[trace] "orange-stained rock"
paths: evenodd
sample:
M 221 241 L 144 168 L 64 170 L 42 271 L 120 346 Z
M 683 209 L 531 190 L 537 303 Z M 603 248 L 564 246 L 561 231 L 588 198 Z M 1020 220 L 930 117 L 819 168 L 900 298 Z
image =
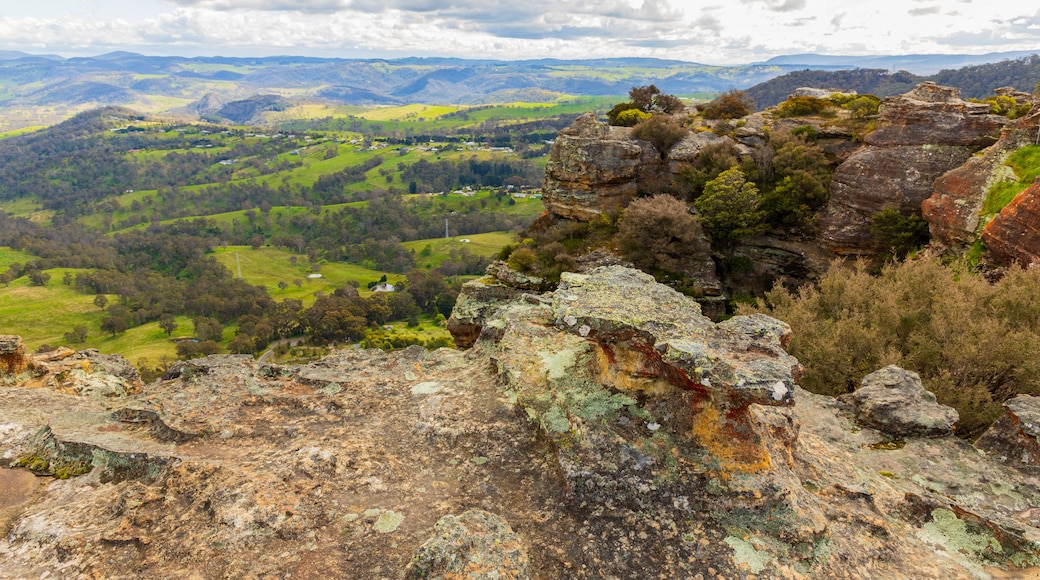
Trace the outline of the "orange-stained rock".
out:
M 27 370 L 29 362 L 27 358 L 23 341 L 20 336 L 12 335 L 0 335 L 0 371 L 8 374 L 15 375 L 19 374 Z
M 832 181 L 829 202 L 820 215 L 821 240 L 825 247 L 840 255 L 873 255 L 876 243 L 870 232 L 871 217 L 887 207 L 895 208 L 905 215 L 920 213 L 922 201 L 931 196 L 935 179 L 966 162 L 974 152 L 995 142 L 1006 119 L 989 113 L 988 105 L 962 101 L 958 90 L 926 82 L 905 94 L 885 99 L 880 109 L 878 130 L 866 137 L 867 146 L 852 155 L 837 168 Z
M 1031 186 L 1021 193 L 1010 203 L 984 228 L 981 238 L 984 244 L 996 258 L 1007 264 L 1014 263 L 1029 265 L 1040 263 L 1040 182 L 1034 182 Z
M 1040 114 L 1034 114 L 1012 122 L 1006 126 L 998 142 L 971 158 L 961 166 L 950 171 L 935 180 L 932 196 L 921 203 L 922 216 L 929 224 L 932 239 L 947 246 L 966 246 L 975 242 L 979 235 L 980 215 L 988 191 L 995 184 L 1004 181 L 1018 181 L 1013 170 L 1005 164 L 1009 156 L 1023 146 L 1034 143 Z

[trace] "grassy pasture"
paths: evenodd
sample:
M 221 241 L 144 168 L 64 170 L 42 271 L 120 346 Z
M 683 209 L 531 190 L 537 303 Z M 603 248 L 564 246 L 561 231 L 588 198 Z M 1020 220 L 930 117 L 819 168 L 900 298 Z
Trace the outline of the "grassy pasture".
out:
M 154 362 L 165 356 L 170 359 L 176 359 L 175 345 L 154 322 L 133 329 L 114 337 L 109 333 L 99 330 L 105 313 L 93 304 L 94 295 L 80 293 L 60 282 L 65 272 L 77 273 L 81 270 L 56 268 L 45 271 L 52 277 L 44 287 L 31 286 L 27 277 L 18 278 L 6 287 L 0 287 L 0 333 L 20 335 L 31 352 L 45 343 L 52 346 L 67 345 L 74 349 L 97 348 L 103 352 L 120 354 L 133 362 L 142 357 Z M 79 344 L 67 344 L 64 338 L 65 333 L 80 325 L 89 329 L 86 342 Z M 190 334 L 192 322 L 186 317 L 178 317 L 179 330 Z M 117 301 L 116 297 L 110 295 L 110 301 Z
M 384 273 L 352 264 L 340 263 L 325 263 L 320 265 L 321 278 L 311 279 L 306 277 L 313 272 L 305 256 L 299 256 L 279 248 L 264 246 L 254 250 L 248 246 L 231 246 L 214 252 L 214 257 L 223 264 L 237 277 L 240 262 L 242 278 L 251 284 L 263 286 L 276 301 L 288 298 L 302 300 L 306 307 L 314 303 L 316 293 L 330 294 L 337 289 L 348 285 L 351 280 L 359 282 L 359 291 L 363 297 L 372 293 L 367 290 L 367 282 L 378 281 Z M 405 278 L 402 274 L 385 273 L 392 285 Z M 284 291 L 278 287 L 278 283 L 285 281 L 288 285 Z M 293 266 L 291 260 L 293 256 L 297 256 L 297 265 Z M 302 285 L 297 289 L 293 280 L 300 280 Z
M 515 235 L 511 232 L 489 232 L 489 233 L 460 236 L 449 238 L 441 238 L 418 240 L 401 243 L 404 247 L 414 252 L 416 256 L 416 263 L 419 268 L 438 267 L 449 258 L 452 249 L 460 250 L 466 249 L 477 255 L 488 257 L 495 256 L 506 245 L 514 242 Z
M 0 272 L 4 272 L 9 268 L 11 264 L 17 263 L 24 264 L 37 258 L 31 254 L 6 247 L 0 246 Z

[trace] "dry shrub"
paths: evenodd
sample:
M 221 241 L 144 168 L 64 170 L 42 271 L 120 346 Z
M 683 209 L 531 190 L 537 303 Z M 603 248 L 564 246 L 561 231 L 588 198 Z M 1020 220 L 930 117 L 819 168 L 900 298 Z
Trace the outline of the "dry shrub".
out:
M 671 196 L 665 194 L 634 200 L 624 211 L 618 230 L 618 245 L 623 255 L 639 268 L 649 272 L 661 271 L 674 274 L 691 275 L 697 263 L 710 259 L 710 249 L 697 218 L 691 214 L 685 203 Z
M 926 387 L 944 404 L 954 407 L 961 414 L 956 434 L 968 438 L 976 436 L 1002 414 L 1001 402 L 1019 393 L 1040 394 L 1040 322 L 1040 271 L 1013 271 L 998 283 L 990 284 L 975 273 L 945 266 L 932 257 L 885 266 L 879 276 L 870 275 L 865 265 L 834 266 L 815 287 L 805 287 L 794 293 L 778 285 L 754 306 L 740 306 L 739 313 L 764 312 L 790 323 L 795 333 L 789 349 L 807 369 L 801 384 L 812 392 L 835 395 L 855 390 L 863 376 L 890 363 L 919 372 Z

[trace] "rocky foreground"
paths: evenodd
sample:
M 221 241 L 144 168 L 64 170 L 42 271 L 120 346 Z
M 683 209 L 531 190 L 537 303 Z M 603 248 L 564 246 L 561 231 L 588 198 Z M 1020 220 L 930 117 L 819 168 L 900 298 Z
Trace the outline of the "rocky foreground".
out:
M 544 294 L 500 265 L 465 287 L 450 325 L 467 351 L 408 349 L 393 353 L 347 349 L 300 368 L 258 364 L 249 356 L 216 356 L 176 364 L 162 380 L 142 386 L 130 367 L 91 351 L 26 355 L 17 337 L 0 337 L 0 573 L 4 578 L 619 578 L 1030 578 L 1040 569 L 1040 455 L 1037 400 L 1022 396 L 1008 403 L 1008 414 L 975 447 L 949 435 L 957 414 L 937 404 L 913 373 L 890 366 L 864 378 L 863 388 L 841 400 L 812 395 L 797 387 L 799 363 L 783 350 L 791 334 L 786 324 L 763 316 L 737 317 L 716 325 L 702 317 L 697 304 L 634 270 L 613 266 L 565 276 L 558 290 Z

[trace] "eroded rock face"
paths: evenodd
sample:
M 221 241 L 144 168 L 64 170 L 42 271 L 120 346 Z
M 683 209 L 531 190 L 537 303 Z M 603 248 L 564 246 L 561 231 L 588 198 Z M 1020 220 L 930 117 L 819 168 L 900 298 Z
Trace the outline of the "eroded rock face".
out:
M 853 404 L 856 410 L 856 419 L 862 424 L 876 429 L 894 438 L 917 437 L 939 437 L 951 435 L 954 424 L 960 419 L 955 409 L 937 403 L 933 393 L 924 389 L 919 374 L 891 365 L 863 377 L 860 388 L 841 398 Z
M 999 136 L 1001 128 L 1006 122 L 1005 118 L 990 113 L 990 106 L 985 103 L 972 103 L 962 100 L 959 89 L 937 85 L 932 82 L 924 82 L 905 94 L 884 99 L 879 110 L 879 127 L 865 138 L 867 145 L 884 147 L 910 145 L 957 145 L 979 149 L 993 144 Z
M 853 154 L 837 168 L 832 181 L 829 201 L 820 216 L 821 240 L 828 249 L 840 255 L 872 255 L 876 248 L 870 232 L 871 217 L 887 207 L 895 208 L 905 215 L 920 213 L 922 201 L 932 196 L 934 181 L 945 173 L 964 164 L 975 151 L 991 145 L 997 140 L 1005 119 L 988 113 L 988 105 L 968 103 L 960 99 L 958 90 L 926 82 L 906 94 L 885 99 L 880 109 L 878 129 L 866 137 L 867 146 Z
M 631 128 L 613 127 L 597 121 L 592 113 L 587 113 L 576 120 L 572 126 L 560 131 L 550 152 L 543 189 L 543 202 L 547 211 L 559 217 L 587 221 L 601 214 L 620 210 L 636 196 L 641 175 L 659 156 L 650 143 L 631 138 Z
M 981 238 L 983 243 L 997 259 L 1006 264 L 1017 263 L 1024 266 L 1040 263 L 1040 182 L 1035 182 L 1013 200 L 983 228 Z
M 1040 468 L 1040 414 L 1040 397 L 1025 395 L 1019 395 L 1005 402 L 1005 415 L 991 426 L 975 443 L 976 447 L 989 453 L 998 459 L 1014 466 Z

